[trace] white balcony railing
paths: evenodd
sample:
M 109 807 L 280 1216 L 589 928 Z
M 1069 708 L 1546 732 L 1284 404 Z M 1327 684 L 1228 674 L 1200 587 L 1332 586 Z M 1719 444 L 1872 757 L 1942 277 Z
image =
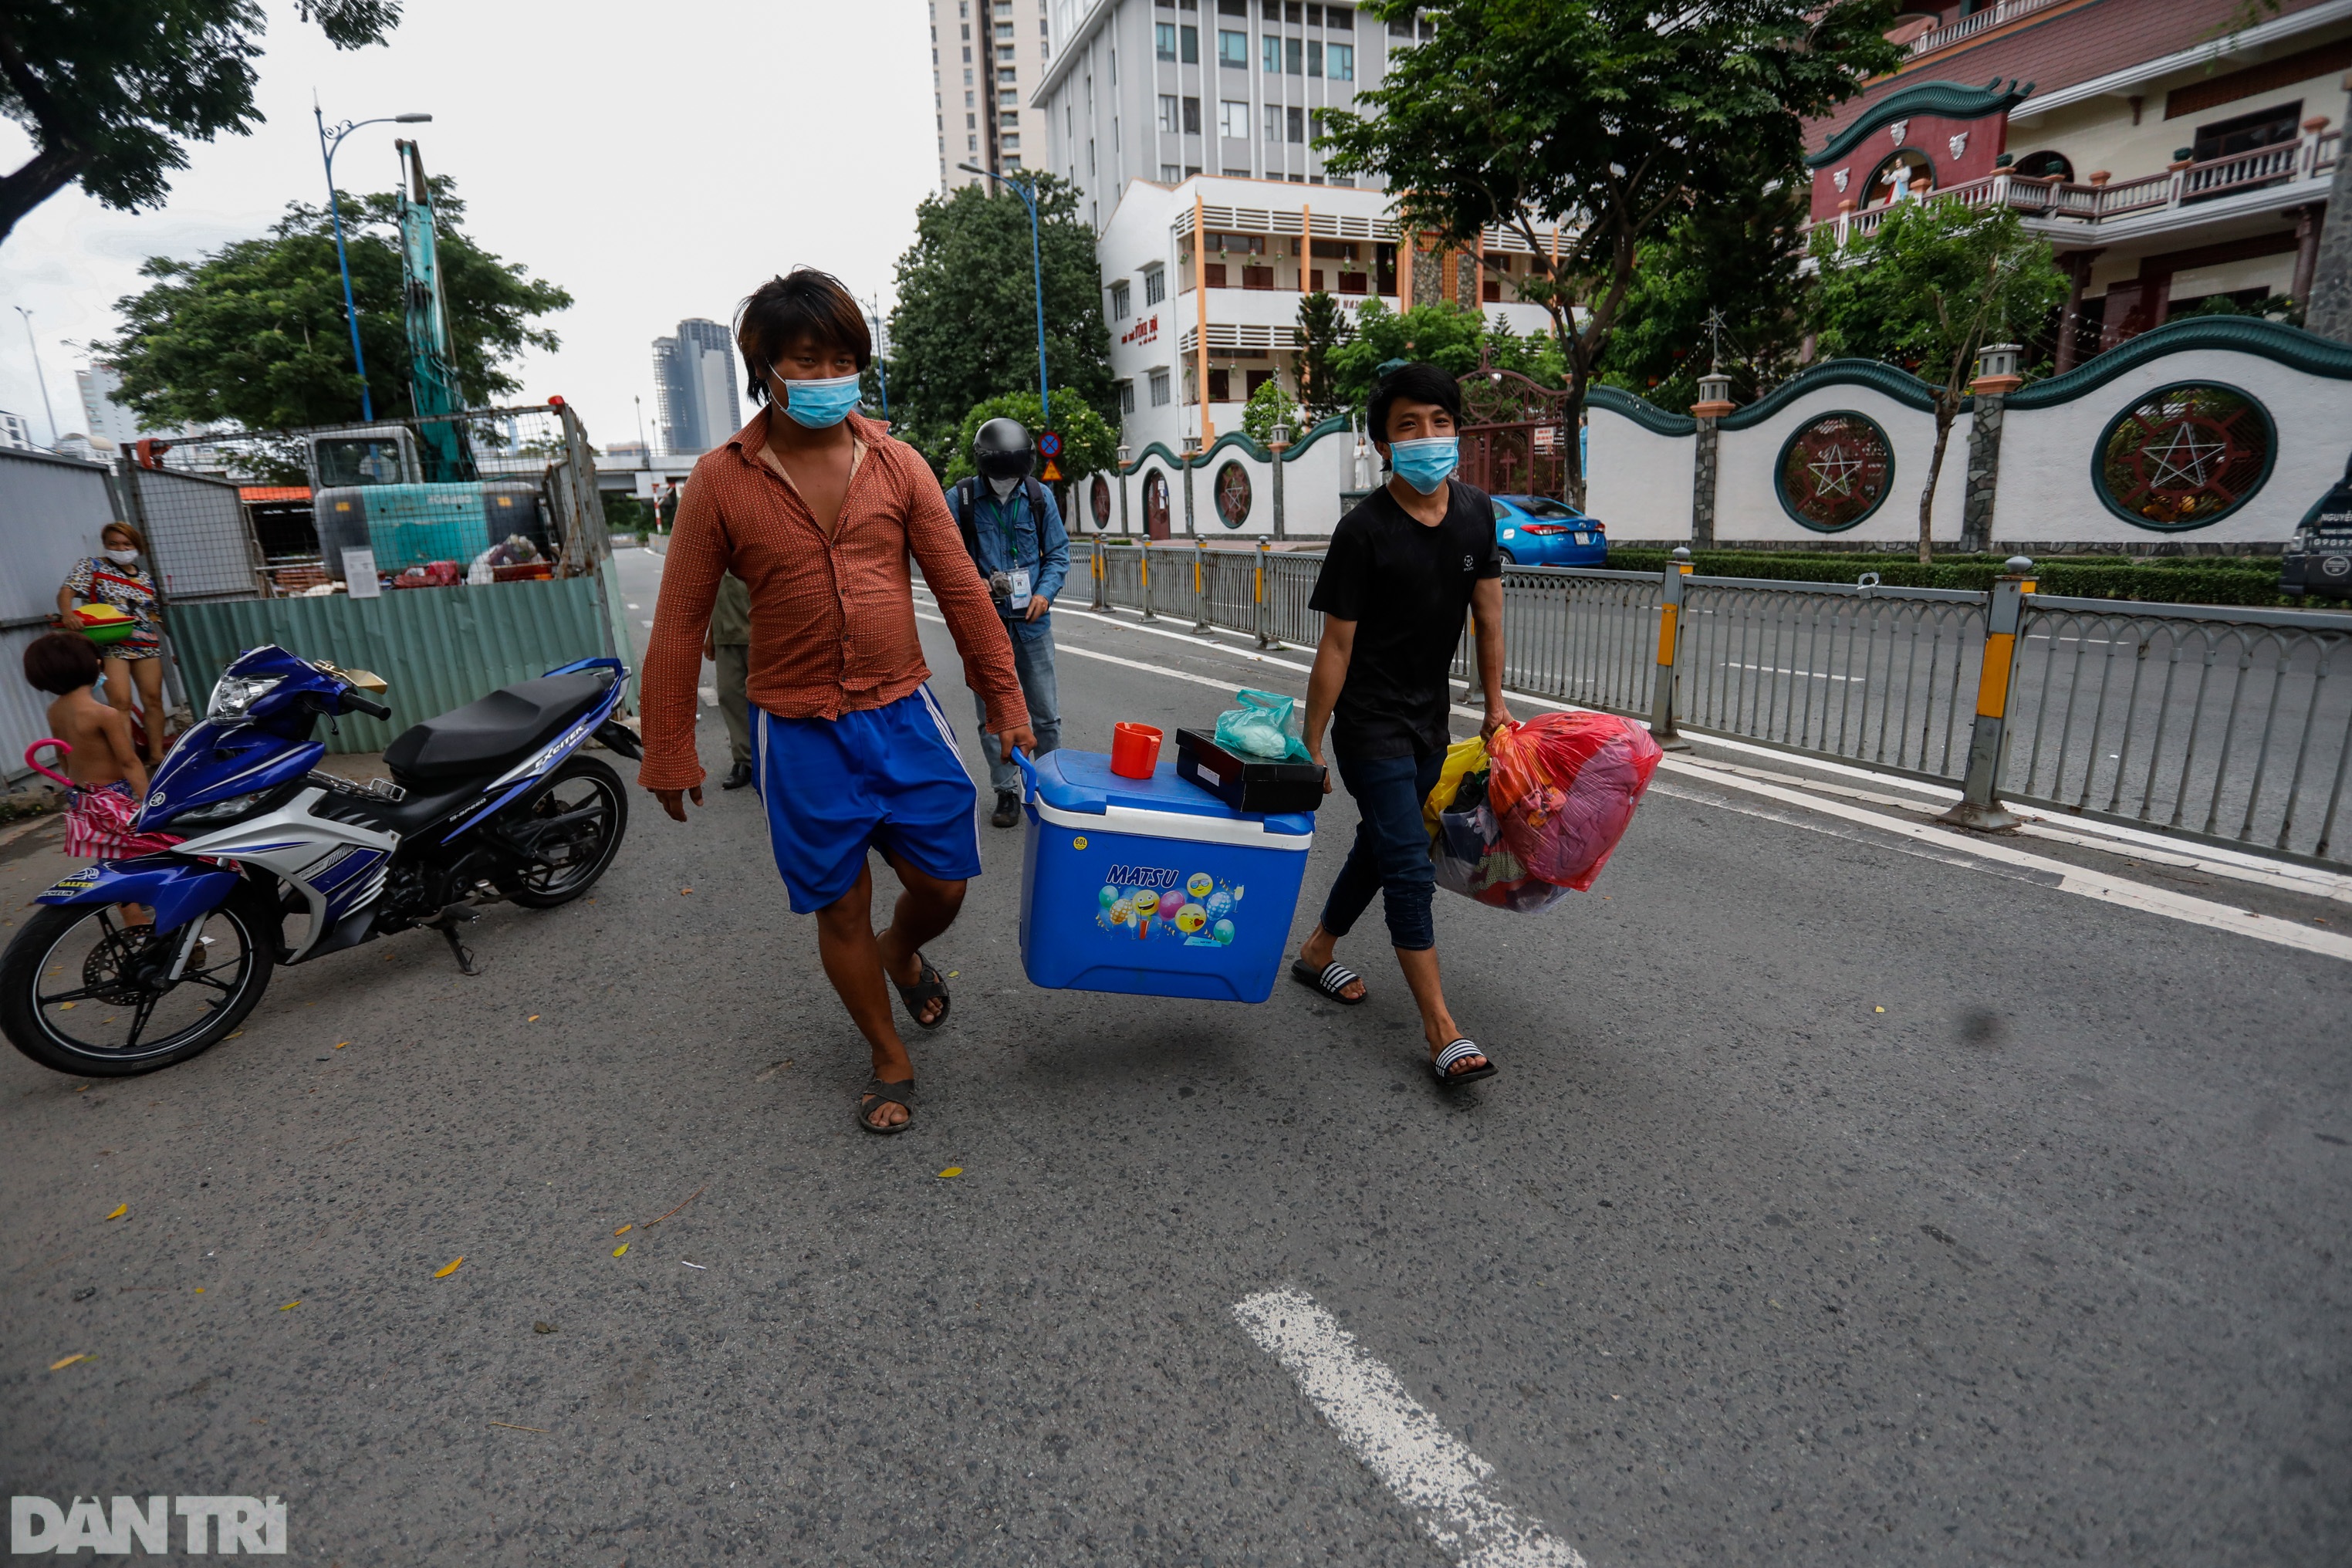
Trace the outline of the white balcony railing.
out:
M 2175 164 L 2163 172 L 2120 182 L 2075 183 L 2002 173 L 1928 192 L 1924 200 L 1958 202 L 1970 207 L 2009 206 L 2029 216 L 2095 225 L 2105 220 L 2161 208 L 2178 208 L 2243 192 L 2328 176 L 2341 154 L 2341 131 L 2302 134 L 2297 140 L 2225 157 Z M 1842 243 L 1874 233 L 1892 208 L 1884 205 L 1842 214 L 1815 226 L 1832 226 Z
M 1916 58 L 1964 41 L 2017 17 L 2038 11 L 2058 3 L 2058 0 L 1997 0 L 1997 3 L 1915 37 L 1907 47 L 1909 55 Z

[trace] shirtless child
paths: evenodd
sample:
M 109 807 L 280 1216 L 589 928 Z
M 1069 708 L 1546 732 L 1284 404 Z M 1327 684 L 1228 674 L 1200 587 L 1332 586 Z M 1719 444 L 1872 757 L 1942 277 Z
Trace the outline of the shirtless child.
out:
M 25 674 L 31 685 L 56 697 L 46 713 L 51 734 L 70 748 L 64 764 L 72 787 L 68 801 L 65 853 L 80 858 L 120 859 L 154 852 L 181 841 L 176 835 L 135 833 L 131 827 L 147 790 L 148 773 L 132 738 L 130 714 L 98 700 L 92 689 L 101 671 L 97 647 L 79 633 L 60 632 L 44 636 L 28 645 L 24 657 Z M 124 906 L 134 923 L 145 921 L 142 907 Z

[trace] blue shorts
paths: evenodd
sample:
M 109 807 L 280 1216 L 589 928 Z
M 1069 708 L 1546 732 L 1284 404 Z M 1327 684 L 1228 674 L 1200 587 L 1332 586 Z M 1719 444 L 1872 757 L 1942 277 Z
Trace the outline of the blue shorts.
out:
M 837 720 L 782 718 L 755 707 L 751 730 L 753 778 L 766 810 L 773 855 L 794 913 L 813 913 L 837 901 L 856 885 L 871 846 L 940 880 L 967 879 L 981 874 L 976 789 L 957 751 L 952 730 L 926 686 L 881 708 L 844 713 Z

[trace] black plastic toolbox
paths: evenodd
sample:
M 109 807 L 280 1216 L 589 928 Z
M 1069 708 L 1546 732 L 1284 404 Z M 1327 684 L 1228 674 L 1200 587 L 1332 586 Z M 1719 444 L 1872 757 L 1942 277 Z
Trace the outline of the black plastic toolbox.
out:
M 1177 731 L 1177 771 L 1180 776 L 1212 793 L 1237 811 L 1253 814 L 1313 813 L 1324 801 L 1324 769 L 1313 763 L 1293 761 L 1274 761 L 1239 755 L 1219 745 L 1210 733 L 1181 728 Z

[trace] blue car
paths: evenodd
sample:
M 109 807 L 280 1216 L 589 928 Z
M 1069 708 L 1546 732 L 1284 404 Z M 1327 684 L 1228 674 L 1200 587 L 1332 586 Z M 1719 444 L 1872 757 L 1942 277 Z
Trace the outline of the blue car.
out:
M 1505 563 L 1554 566 L 1601 567 L 1606 564 L 1607 544 L 1603 524 L 1554 498 L 1526 495 L 1496 495 L 1493 497 L 1497 549 Z

